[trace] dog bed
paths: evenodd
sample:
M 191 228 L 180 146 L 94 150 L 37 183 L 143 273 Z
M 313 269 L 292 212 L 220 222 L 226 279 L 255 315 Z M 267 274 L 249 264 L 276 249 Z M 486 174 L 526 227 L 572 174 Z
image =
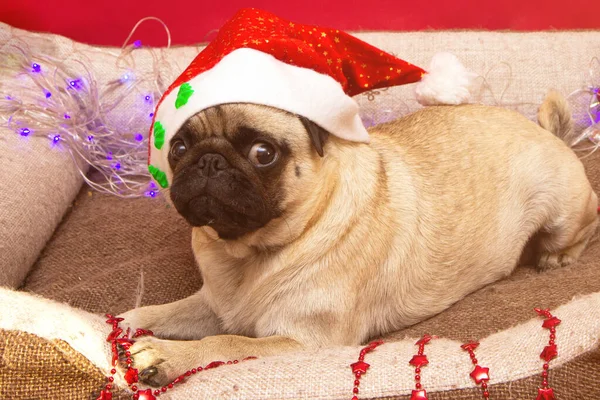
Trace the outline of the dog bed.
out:
M 104 322 L 104 313 L 118 314 L 132 308 L 141 297 L 141 305 L 165 303 L 189 296 L 202 285 L 190 248 L 190 227 L 160 198 L 123 199 L 93 191 L 84 186 L 72 159 L 46 145 L 40 138 L 31 138 L 27 145 L 7 129 L 0 127 L 0 148 L 8 157 L 0 166 L 0 285 L 7 287 L 0 290 L 0 399 L 81 399 L 98 397 L 110 372 L 111 347 L 106 338 L 112 328 Z M 548 342 L 548 333 L 533 308 L 546 308 L 563 321 L 556 329 L 557 357 L 550 362 L 549 382 L 557 399 L 600 399 L 600 257 L 600 243 L 596 237 L 576 265 L 541 273 L 528 266 L 520 267 L 510 277 L 481 289 L 431 319 L 382 338 L 385 343 L 366 355 L 370 368 L 360 381 L 360 399 L 409 399 L 415 386 L 414 367 L 408 363 L 419 347 L 414 344 L 424 333 L 438 336 L 425 347 L 430 362 L 421 372 L 421 382 L 430 399 L 482 399 L 482 390 L 469 376 L 474 367 L 461 345 L 474 340 L 481 342 L 475 353 L 480 365 L 488 367 L 490 399 L 534 399 L 538 395 L 543 363 L 539 354 Z M 363 33 L 356 36 L 423 66 L 439 50 L 450 50 L 481 77 L 478 101 L 513 108 L 532 119 L 547 90 L 553 87 L 566 95 L 584 86 L 593 52 L 600 48 L 600 32 L 493 33 L 485 32 L 427 32 L 423 33 Z M 352 399 L 355 378 L 350 365 L 356 362 L 362 346 L 300 352 L 224 366 L 194 374 L 159 397 L 170 399 Z M 87 59 L 102 83 L 120 77 L 110 61 L 118 49 L 89 47 L 61 37 L 24 32 L 0 23 L 0 45 L 3 49 L 16 39 L 25 39 L 32 50 L 49 54 L 70 64 Z M 401 87 L 364 95 L 358 99 L 366 114 L 393 108 L 395 115 L 417 109 L 409 88 Z M 200 47 L 161 49 L 173 63 L 169 71 L 183 70 Z M 595 190 L 600 193 L 600 151 L 582 160 Z M 132 54 L 140 70 L 153 68 L 149 49 Z M 117 375 L 112 398 L 131 398 L 121 377 Z M 0 91 L 14 86 L 0 68 Z

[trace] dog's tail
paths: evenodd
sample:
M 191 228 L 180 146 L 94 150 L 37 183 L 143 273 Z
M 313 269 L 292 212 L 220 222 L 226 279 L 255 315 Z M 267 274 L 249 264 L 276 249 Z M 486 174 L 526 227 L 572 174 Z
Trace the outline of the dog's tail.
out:
M 564 141 L 567 145 L 571 146 L 573 143 L 573 122 L 570 108 L 566 100 L 561 94 L 556 91 L 552 90 L 547 95 L 538 111 L 538 122 L 541 127 L 551 132 Z

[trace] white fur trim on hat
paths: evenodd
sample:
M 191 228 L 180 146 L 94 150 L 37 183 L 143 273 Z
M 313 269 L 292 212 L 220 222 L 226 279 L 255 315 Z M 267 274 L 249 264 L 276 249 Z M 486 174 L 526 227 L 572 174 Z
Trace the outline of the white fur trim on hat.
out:
M 270 106 L 306 117 L 332 134 L 346 140 L 369 143 L 369 136 L 359 116 L 357 103 L 345 93 L 341 85 L 333 78 L 310 69 L 299 67 L 282 62 L 270 55 L 253 49 L 243 48 L 231 52 L 212 68 L 194 77 L 187 82 L 194 91 L 185 105 L 176 108 L 175 104 L 179 88 L 176 88 L 165 97 L 158 108 L 155 119 L 165 128 L 164 144 L 161 150 L 151 145 L 151 163 L 167 173 L 168 180 L 172 181 L 167 158 L 169 142 L 185 121 L 198 112 L 213 106 L 230 103 L 250 103 Z
M 416 87 L 416 96 L 419 103 L 423 105 L 438 105 L 443 104 L 452 105 L 456 105 L 468 102 L 470 98 L 470 87 L 476 74 L 466 69 L 460 62 L 456 56 L 450 53 L 436 53 L 432 59 L 430 67 Z

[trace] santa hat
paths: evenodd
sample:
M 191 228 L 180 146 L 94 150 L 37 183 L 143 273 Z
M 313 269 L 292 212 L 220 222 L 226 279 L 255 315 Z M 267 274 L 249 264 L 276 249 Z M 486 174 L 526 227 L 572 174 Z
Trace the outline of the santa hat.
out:
M 354 142 L 369 142 L 369 136 L 359 116 L 358 107 L 352 96 L 374 89 L 422 81 L 417 90 L 417 98 L 423 104 L 458 104 L 467 100 L 469 95 L 468 87 L 471 76 L 453 55 L 445 54 L 434 57 L 430 73 L 339 30 L 299 24 L 282 19 L 270 13 L 254 9 L 243 9 L 223 26 L 216 37 L 192 62 L 163 95 L 157 106 L 150 133 L 149 171 L 162 187 L 167 187 L 172 178 L 168 160 L 169 141 L 183 124 L 193 115 L 212 106 L 230 103 L 251 103 L 275 107 L 307 118 L 337 137 Z

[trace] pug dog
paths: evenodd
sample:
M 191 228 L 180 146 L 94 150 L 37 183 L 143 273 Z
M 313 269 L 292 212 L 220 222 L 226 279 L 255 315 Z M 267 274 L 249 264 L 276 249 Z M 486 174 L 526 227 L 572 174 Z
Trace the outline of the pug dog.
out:
M 191 117 L 169 142 L 169 163 L 174 173 L 168 197 L 179 213 L 193 226 L 192 246 L 204 283 L 198 293 L 174 303 L 137 308 L 122 315 L 131 327 L 151 329 L 156 336 L 139 338 L 129 350 L 142 381 L 153 386 L 164 385 L 185 370 L 214 361 L 268 356 L 322 346 L 359 345 L 370 338 L 396 331 L 441 312 L 467 295 L 512 273 L 524 254 L 534 254 L 537 266 L 543 270 L 574 264 L 596 229 L 598 200 L 575 153 L 560 139 L 570 135 L 572 122 L 567 104 L 557 93 L 550 93 L 539 110 L 539 126 L 514 111 L 481 105 L 433 106 L 370 130 L 370 144 L 350 142 L 334 137 L 308 119 L 277 109 L 251 104 L 227 104 L 207 109 Z

